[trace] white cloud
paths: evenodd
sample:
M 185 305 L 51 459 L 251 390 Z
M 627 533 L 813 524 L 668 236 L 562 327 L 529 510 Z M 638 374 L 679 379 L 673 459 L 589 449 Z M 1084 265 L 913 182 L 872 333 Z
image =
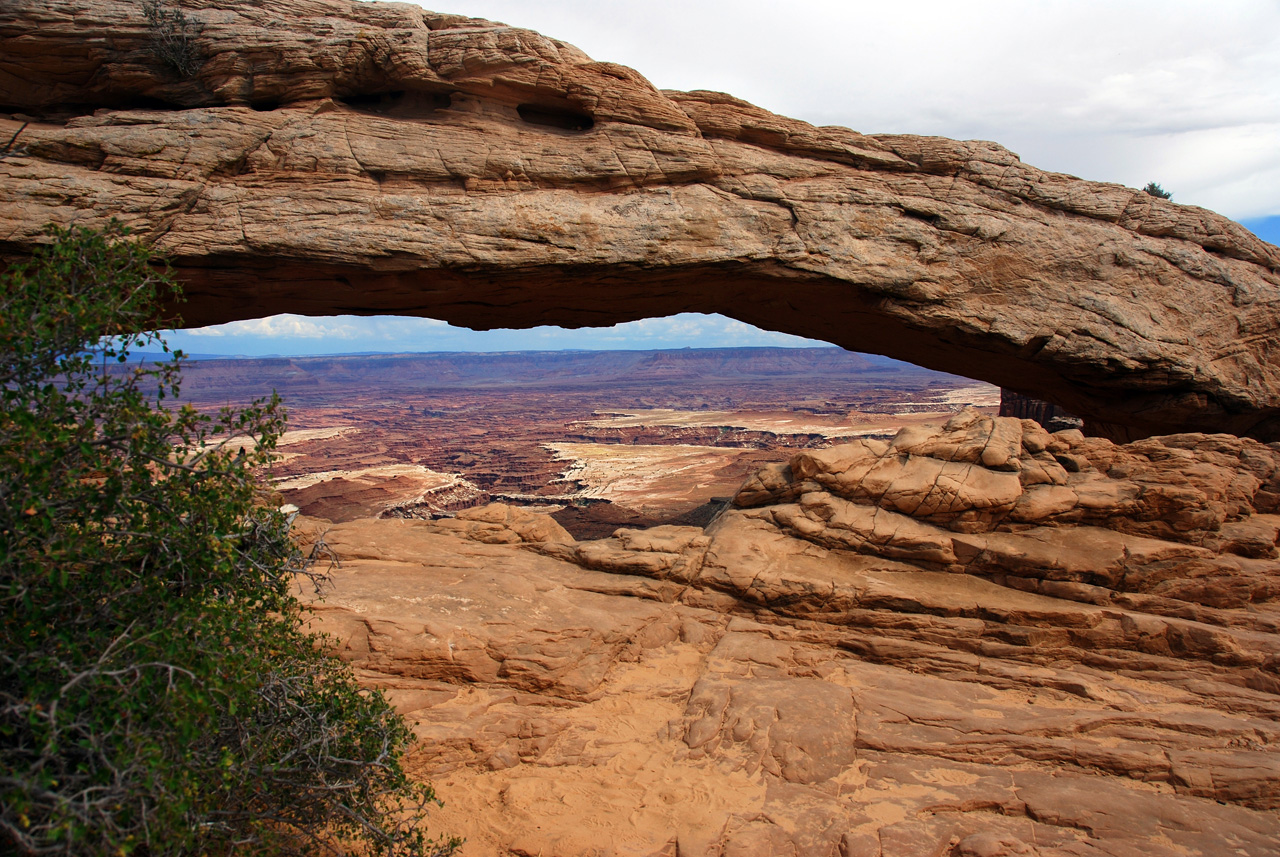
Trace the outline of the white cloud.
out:
M 292 314 L 282 314 L 263 318 L 231 322 L 225 324 L 186 330 L 187 335 L 199 337 L 258 337 L 272 339 L 332 339 L 349 340 L 361 335 L 362 331 L 354 324 L 330 319 L 319 320 Z
M 643 319 L 616 325 L 613 329 L 621 336 L 628 338 L 664 342 L 677 340 L 681 341 L 702 339 L 705 333 L 703 321 L 707 316 L 701 314 L 687 313 L 669 317 Z
M 452 327 L 446 322 L 438 319 L 385 316 L 379 316 L 362 320 L 370 329 L 387 338 L 412 337 L 437 333 Z
M 773 345 L 788 347 L 826 344 L 786 334 L 762 330 L 745 323 L 718 315 L 686 313 L 663 318 L 649 318 L 602 328 L 565 329 L 554 327 L 513 330 L 472 331 L 432 319 L 345 316 L 315 319 L 296 316 L 276 316 L 265 319 L 229 323 L 215 327 L 167 332 L 166 339 L 174 346 L 195 354 L 261 355 L 270 354 L 321 354 L 370 352 L 485 351 L 581 349 L 651 349 L 697 347 L 727 347 Z
M 719 320 L 719 338 L 727 345 L 738 345 L 794 347 L 807 347 L 828 345 L 824 342 L 805 338 L 781 332 L 763 330 L 735 319 L 716 316 L 707 317 Z

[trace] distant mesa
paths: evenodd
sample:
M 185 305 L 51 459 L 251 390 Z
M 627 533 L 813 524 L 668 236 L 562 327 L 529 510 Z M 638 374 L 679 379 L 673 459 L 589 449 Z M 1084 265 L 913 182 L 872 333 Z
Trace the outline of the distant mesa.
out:
M 251 390 L 276 388 L 284 395 L 319 386 L 336 395 L 339 391 L 362 392 L 394 384 L 400 389 L 477 389 L 517 385 L 521 388 L 597 386 L 612 381 L 629 385 L 650 384 L 657 380 L 688 382 L 694 380 L 725 382 L 759 380 L 841 378 L 852 376 L 924 378 L 932 374 L 835 348 L 744 348 L 539 352 L 386 354 L 259 358 L 199 362 L 187 367 L 185 388 L 206 397 L 218 389 L 234 395 L 247 395 Z
M 189 325 L 279 314 L 416 314 L 471 327 L 598 326 L 689 311 L 720 313 L 749 323 L 981 379 L 1051 402 L 1086 419 L 1086 430 L 1119 439 L 1194 430 L 1280 440 L 1280 251 L 1225 217 L 1128 188 L 1035 170 L 995 143 L 824 129 L 775 115 L 722 93 L 658 91 L 638 73 L 532 32 L 401 4 L 300 0 L 286 5 L 204 0 L 189 12 L 202 23 L 195 73 L 178 74 L 147 51 L 147 22 L 132 0 L 9 0 L 0 9 L 6 66 L 0 76 L 2 254 L 19 258 L 40 241 L 46 222 L 100 224 L 116 216 L 173 256 L 190 301 L 180 308 Z

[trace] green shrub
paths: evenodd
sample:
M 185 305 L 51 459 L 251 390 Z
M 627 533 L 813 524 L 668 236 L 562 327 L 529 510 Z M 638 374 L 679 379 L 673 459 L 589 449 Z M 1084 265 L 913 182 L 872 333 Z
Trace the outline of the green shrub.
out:
M 1151 196 L 1163 199 L 1172 199 L 1172 193 L 1165 191 L 1157 182 L 1150 182 L 1142 189 L 1145 193 Z
M 159 0 L 143 0 L 142 10 L 148 24 L 150 34 L 149 49 L 154 56 L 182 77 L 187 78 L 194 76 L 203 64 L 196 41 L 201 29 L 200 23 L 177 8 L 168 8 Z
M 285 420 L 278 398 L 208 417 L 172 401 L 179 391 L 181 355 L 161 364 L 129 364 L 129 349 L 162 342 L 137 330 L 154 325 L 157 303 L 171 287 L 165 269 L 115 225 L 103 232 L 51 230 L 54 241 L 31 262 L 0 275 L 0 670 L 0 852 L 22 854 L 137 855 L 256 853 L 335 853 L 349 846 L 371 854 L 448 855 L 457 843 L 427 839 L 421 822 L 434 794 L 408 779 L 400 762 L 412 736 L 379 693 L 360 690 L 349 668 L 325 653 L 319 639 L 306 633 L 290 586 L 322 580 L 294 545 L 281 512 L 255 504 L 255 469 L 266 465 Z M 252 441 L 241 455 L 230 437 Z

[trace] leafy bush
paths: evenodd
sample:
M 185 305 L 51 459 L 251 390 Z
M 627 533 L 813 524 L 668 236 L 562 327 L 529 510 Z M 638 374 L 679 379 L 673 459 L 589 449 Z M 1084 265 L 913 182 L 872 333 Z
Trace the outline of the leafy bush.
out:
M 1155 182 L 1150 182 L 1142 189 L 1145 193 L 1151 196 L 1163 199 L 1172 199 L 1172 193 L 1164 190 L 1160 185 Z
M 165 270 L 115 225 L 104 232 L 51 230 L 54 242 L 29 263 L 0 275 L 0 713 L 0 852 L 23 854 L 137 855 L 256 853 L 337 853 L 350 846 L 369 854 L 444 855 L 457 843 L 427 838 L 421 823 L 434 794 L 406 777 L 401 760 L 412 736 L 379 693 L 361 691 L 348 667 L 327 655 L 317 638 L 306 633 L 290 585 L 322 579 L 294 545 L 281 512 L 256 504 L 254 470 L 266 464 L 285 420 L 278 397 L 211 417 L 183 407 L 164 407 L 179 391 L 181 353 L 159 365 L 128 364 L 129 349 L 162 342 L 138 330 L 153 325 L 158 299 L 171 288 Z
M 149 51 L 158 59 L 167 65 L 182 77 L 187 78 L 194 76 L 201 66 L 202 62 L 196 40 L 202 27 L 199 22 L 186 16 L 180 9 L 168 8 L 159 0 L 143 0 L 142 11 L 148 22 L 150 34 Z

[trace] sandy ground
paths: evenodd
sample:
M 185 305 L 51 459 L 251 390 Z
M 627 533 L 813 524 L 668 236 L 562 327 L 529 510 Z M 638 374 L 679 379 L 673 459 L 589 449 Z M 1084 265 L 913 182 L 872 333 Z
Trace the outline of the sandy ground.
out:
M 544 444 L 558 458 L 569 463 L 562 478 L 567 481 L 578 480 L 588 487 L 573 496 L 607 499 L 617 504 L 641 511 L 670 509 L 674 497 L 685 498 L 691 506 L 706 502 L 718 490 L 723 490 L 721 470 L 732 465 L 739 456 L 754 450 L 688 445 L 637 445 L 563 442 Z
M 441 473 L 419 465 L 404 464 L 402 465 L 388 465 L 352 470 L 337 470 L 309 473 L 302 476 L 281 479 L 274 484 L 277 490 L 298 490 L 310 487 L 320 483 L 340 478 L 359 484 L 373 484 L 396 478 L 404 478 L 413 479 L 424 491 L 455 484 L 462 478 L 456 474 Z
M 958 387 L 943 394 L 930 397 L 924 401 L 917 403 L 904 403 L 904 405 L 932 405 L 936 404 L 953 405 L 970 405 L 980 408 L 999 408 L 1001 400 L 999 387 L 983 382 L 975 382 L 970 386 Z

